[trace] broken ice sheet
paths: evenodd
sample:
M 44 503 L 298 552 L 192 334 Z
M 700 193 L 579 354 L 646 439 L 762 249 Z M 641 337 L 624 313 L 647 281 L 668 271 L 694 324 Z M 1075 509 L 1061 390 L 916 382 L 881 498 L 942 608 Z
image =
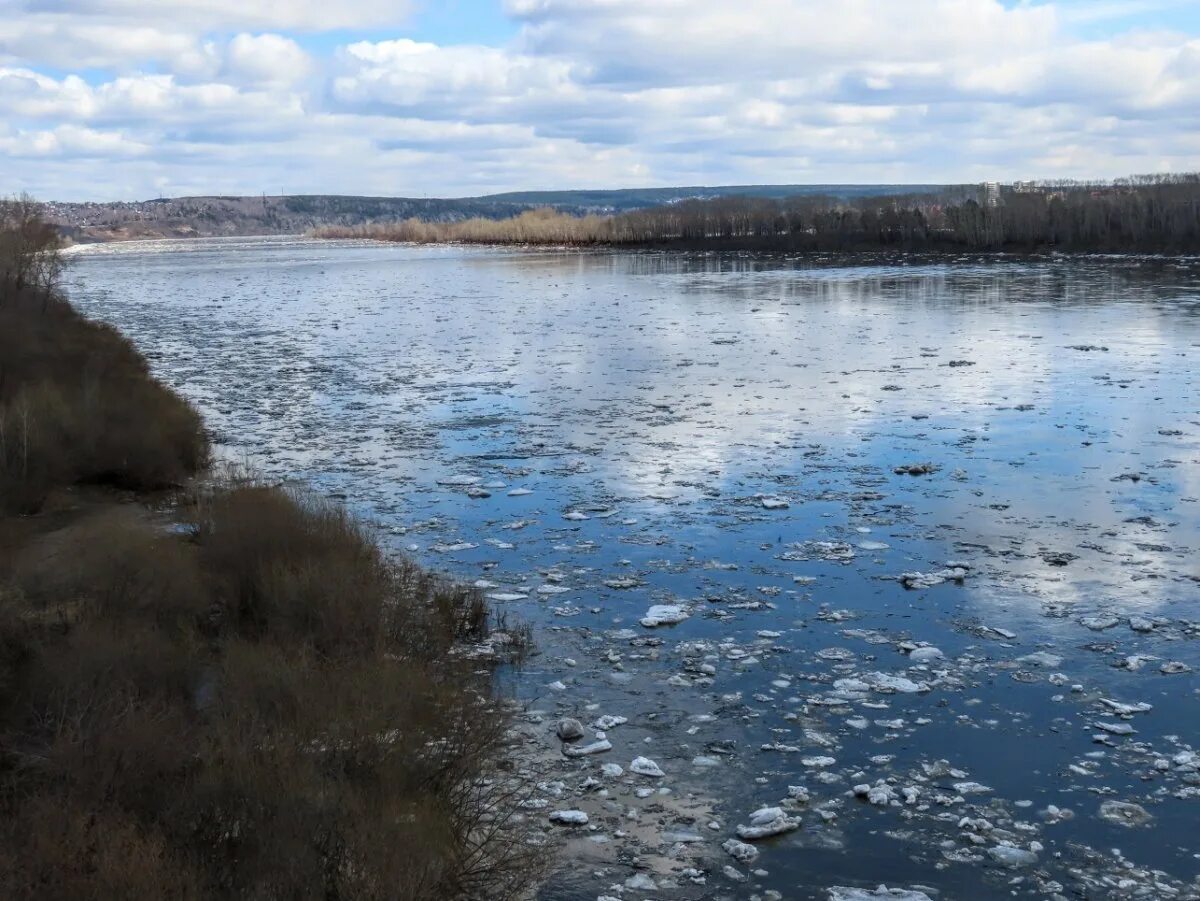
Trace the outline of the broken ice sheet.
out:
M 650 608 L 640 621 L 643 626 L 651 628 L 663 625 L 672 625 L 683 622 L 690 616 L 689 609 L 682 605 L 671 604 L 669 605 L 655 605 Z

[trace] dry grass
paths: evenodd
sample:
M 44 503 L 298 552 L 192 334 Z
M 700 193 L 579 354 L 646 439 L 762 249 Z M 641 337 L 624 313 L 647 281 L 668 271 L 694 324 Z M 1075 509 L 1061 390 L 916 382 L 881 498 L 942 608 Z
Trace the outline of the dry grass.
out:
M 82 482 L 109 484 L 138 491 L 178 485 L 208 462 L 209 446 L 199 415 L 186 401 L 150 376 L 145 361 L 128 340 L 109 327 L 85 319 L 61 299 L 40 297 L 32 291 L 12 292 L 0 285 L 0 508 L 9 512 L 35 512 L 53 489 Z
M 112 329 L 86 321 L 51 292 L 8 288 L 0 281 L 0 897 L 17 901 L 210 898 L 417 901 L 459 898 L 515 899 L 537 873 L 541 861 L 514 818 L 516 792 L 500 770 L 508 721 L 488 670 L 455 649 L 488 636 L 488 611 L 480 594 L 386 557 L 364 528 L 338 507 L 307 494 L 236 479 L 192 492 L 169 523 L 132 504 L 24 518 L 57 489 L 89 481 L 140 490 L 178 484 L 205 464 L 209 449 L 196 411 L 150 376 L 135 349 Z
M 342 510 L 302 494 L 258 486 L 220 488 L 193 506 L 190 530 L 165 531 L 131 507 L 103 511 L 29 543 L 0 569 L 0 815 L 9 826 L 0 832 L 0 897 L 128 897 L 161 877 L 151 897 L 193 897 L 418 899 L 516 896 L 539 865 L 512 818 L 515 798 L 495 766 L 503 756 L 507 720 L 487 670 L 451 651 L 457 642 L 486 634 L 486 611 L 477 592 L 448 584 L 409 565 L 394 565 Z M 96 862 L 83 870 L 73 867 L 83 845 Z
M 578 217 L 544 208 L 524 212 L 517 216 L 502 220 L 478 218 L 442 223 L 411 219 L 395 223 L 371 224 L 355 227 L 333 226 L 318 229 L 315 233 L 318 237 L 368 239 L 398 242 L 427 243 L 523 244 L 579 246 L 610 243 L 615 239 L 612 217 L 594 216 Z

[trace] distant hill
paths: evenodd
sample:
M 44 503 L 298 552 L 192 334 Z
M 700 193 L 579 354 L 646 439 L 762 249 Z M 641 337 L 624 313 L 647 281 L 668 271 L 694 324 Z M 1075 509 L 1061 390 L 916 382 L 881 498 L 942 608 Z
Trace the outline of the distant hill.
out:
M 548 206 L 569 214 L 616 213 L 680 202 L 689 199 L 708 199 L 726 196 L 750 196 L 777 199 L 789 197 L 821 195 L 847 199 L 870 196 L 942 192 L 946 186 L 928 185 L 775 185 L 767 186 L 703 186 L 641 189 L 512 192 L 471 198 L 436 199 L 309 195 L 253 197 L 207 196 L 106 203 L 47 203 L 47 215 L 70 238 L 83 243 L 144 238 L 297 234 L 327 226 L 354 226 L 416 218 L 437 222 L 451 222 L 472 217 L 507 218 L 533 208 Z

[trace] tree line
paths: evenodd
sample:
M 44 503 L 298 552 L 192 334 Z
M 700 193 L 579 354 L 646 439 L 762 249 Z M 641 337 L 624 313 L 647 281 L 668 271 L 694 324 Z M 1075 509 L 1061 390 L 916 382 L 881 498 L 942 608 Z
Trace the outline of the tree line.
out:
M 546 208 L 506 219 L 473 218 L 450 223 L 413 220 L 354 228 L 325 228 L 315 234 L 333 238 L 365 238 L 403 242 L 718 247 L 829 251 L 887 249 L 911 250 L 1028 251 L 1055 249 L 1086 252 L 1200 252 L 1200 174 L 1131 177 L 1103 183 L 1058 181 L 1001 186 L 992 193 L 983 186 L 958 186 L 933 193 L 852 199 L 813 196 L 778 199 L 733 196 L 693 200 L 611 216 L 577 217 Z

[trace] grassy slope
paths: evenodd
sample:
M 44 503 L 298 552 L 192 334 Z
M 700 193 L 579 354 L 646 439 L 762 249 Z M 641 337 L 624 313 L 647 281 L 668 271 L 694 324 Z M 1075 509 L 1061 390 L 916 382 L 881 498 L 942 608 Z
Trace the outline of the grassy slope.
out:
M 341 510 L 309 496 L 240 481 L 177 492 L 170 517 L 155 516 L 136 500 L 162 497 L 146 492 L 183 484 L 207 463 L 208 445 L 196 411 L 149 375 L 144 359 L 114 330 L 86 321 L 61 300 L 22 295 L 0 284 L 0 897 L 13 899 L 206 898 L 418 899 L 515 896 L 536 868 L 519 831 L 482 827 L 506 823 L 515 789 L 502 779 L 480 784 L 501 754 L 507 717 L 492 693 L 490 672 L 455 651 L 486 635 L 488 614 L 480 595 L 386 558 L 368 534 Z

